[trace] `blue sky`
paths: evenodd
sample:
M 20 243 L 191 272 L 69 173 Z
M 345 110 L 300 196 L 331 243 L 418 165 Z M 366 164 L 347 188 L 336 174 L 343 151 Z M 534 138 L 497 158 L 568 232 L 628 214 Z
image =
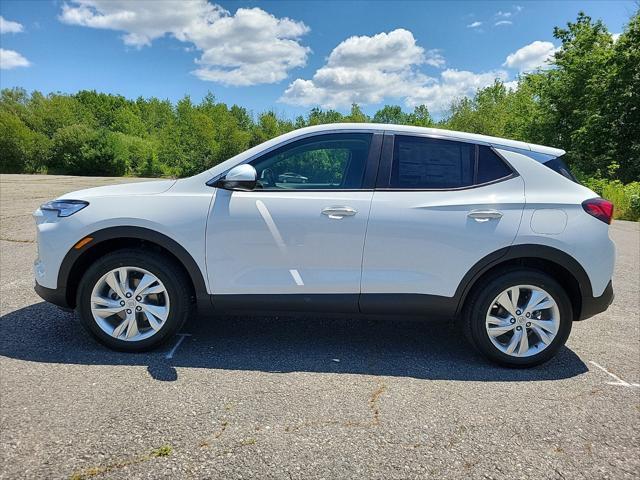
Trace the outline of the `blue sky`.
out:
M 0 6 L 2 21 L 0 82 L 3 88 L 18 86 L 30 90 L 72 92 L 89 89 L 120 94 L 130 98 L 155 96 L 175 101 L 188 93 L 196 102 L 211 90 L 220 101 L 240 104 L 255 112 L 273 109 L 292 118 L 316 105 L 347 111 L 352 102 L 360 103 L 368 114 L 387 103 L 402 105 L 407 111 L 424 102 L 438 117 L 453 98 L 468 94 L 498 78 L 510 83 L 519 73 L 542 67 L 558 45 L 552 35 L 553 27 L 574 20 L 579 10 L 603 20 L 613 34 L 619 32 L 637 7 L 633 1 L 544 2 L 454 1 L 447 2 L 265 1 L 241 2 L 110 0 L 27 1 L 3 0 Z

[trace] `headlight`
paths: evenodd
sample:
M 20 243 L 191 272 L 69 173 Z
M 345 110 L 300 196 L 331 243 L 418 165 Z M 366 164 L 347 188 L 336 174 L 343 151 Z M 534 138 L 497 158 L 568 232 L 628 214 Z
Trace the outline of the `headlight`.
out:
M 67 217 L 72 215 L 76 213 L 90 204 L 86 201 L 76 200 L 54 200 L 45 203 L 39 207 L 42 210 L 56 211 L 58 217 Z

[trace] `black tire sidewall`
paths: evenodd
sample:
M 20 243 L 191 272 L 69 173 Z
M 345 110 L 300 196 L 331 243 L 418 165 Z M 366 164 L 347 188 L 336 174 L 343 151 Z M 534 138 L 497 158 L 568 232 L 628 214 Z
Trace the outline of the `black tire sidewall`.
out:
M 490 359 L 502 365 L 512 367 L 529 367 L 541 364 L 552 358 L 565 343 L 571 331 L 573 316 L 571 302 L 565 291 L 558 282 L 543 272 L 535 270 L 516 271 L 506 272 L 491 279 L 484 288 L 478 290 L 469 306 L 468 319 L 469 337 L 476 348 Z M 529 357 L 513 357 L 502 352 L 493 345 L 486 330 L 486 314 L 494 299 L 502 292 L 508 288 L 517 285 L 531 285 L 541 288 L 551 295 L 558 306 L 560 314 L 560 324 L 559 329 L 551 344 L 539 353 Z
M 143 250 L 121 250 L 106 255 L 95 262 L 87 271 L 81 281 L 77 296 L 76 310 L 79 316 L 81 324 L 100 342 L 112 349 L 131 352 L 145 351 L 156 347 L 174 335 L 180 328 L 189 315 L 190 309 L 190 297 L 184 281 L 184 274 L 171 262 L 154 252 L 147 252 Z M 96 322 L 91 311 L 90 299 L 93 288 L 99 279 L 109 271 L 122 266 L 138 267 L 147 270 L 157 277 L 165 285 L 170 303 L 170 310 L 168 316 L 159 332 L 146 339 L 134 342 L 117 339 L 104 332 Z

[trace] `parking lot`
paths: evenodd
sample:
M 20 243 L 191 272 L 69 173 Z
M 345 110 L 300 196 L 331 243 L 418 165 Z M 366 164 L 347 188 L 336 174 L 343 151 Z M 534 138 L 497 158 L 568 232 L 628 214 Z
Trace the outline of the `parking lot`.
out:
M 378 478 L 558 478 L 639 478 L 640 472 L 640 229 L 637 223 L 616 221 L 610 229 L 619 251 L 614 281 L 615 301 L 607 312 L 575 325 L 567 345 L 553 361 L 531 370 L 513 370 L 496 367 L 476 354 L 452 325 L 396 319 L 318 318 L 225 316 L 192 319 L 164 349 L 142 354 L 117 353 L 100 346 L 85 333 L 74 316 L 45 303 L 33 292 L 31 266 L 36 255 L 35 232 L 30 214 L 39 204 L 68 191 L 134 179 L 0 175 L 0 478 L 282 478 L 287 479 Z

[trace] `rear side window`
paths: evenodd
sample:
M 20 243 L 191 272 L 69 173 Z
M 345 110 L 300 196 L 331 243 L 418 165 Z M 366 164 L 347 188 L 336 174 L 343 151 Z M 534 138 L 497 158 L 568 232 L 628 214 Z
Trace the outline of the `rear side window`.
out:
M 390 188 L 404 189 L 445 189 L 462 188 L 494 181 L 510 176 L 513 172 L 510 168 L 490 147 L 477 145 L 470 143 L 420 137 L 395 135 L 394 151 L 390 182 Z
M 455 188 L 473 185 L 475 154 L 475 146 L 472 144 L 435 139 L 406 136 L 396 136 L 394 142 L 394 159 L 392 167 L 390 187 L 404 189 L 436 189 Z

